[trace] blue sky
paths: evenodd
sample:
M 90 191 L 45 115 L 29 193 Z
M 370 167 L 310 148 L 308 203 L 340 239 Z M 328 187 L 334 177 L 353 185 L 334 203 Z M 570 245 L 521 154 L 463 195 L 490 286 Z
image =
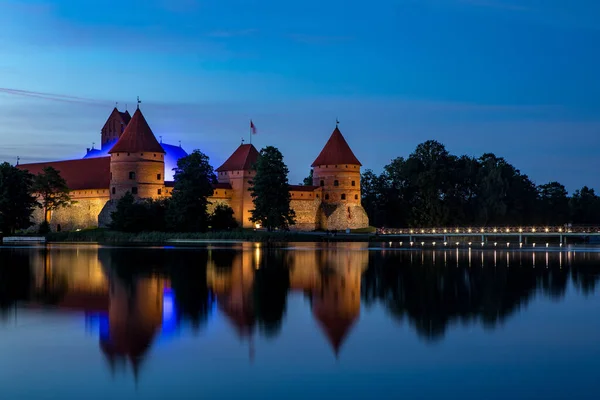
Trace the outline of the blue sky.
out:
M 208 154 L 216 168 L 247 137 L 250 117 L 259 129 L 252 142 L 258 147 L 274 145 L 283 152 L 292 184 L 301 181 L 335 126 L 335 119 L 363 165 L 378 172 L 393 158 L 410 154 L 417 144 L 432 138 L 443 142 L 452 153 L 478 156 L 488 151 L 504 157 L 539 184 L 558 179 L 572 191 L 586 184 L 600 190 L 600 58 L 598 54 L 600 2 L 592 0 L 378 0 L 370 2 L 322 1 L 284 2 L 280 1 L 138 0 L 34 1 L 0 0 L 0 160 L 27 162 L 81 157 L 92 142 L 99 143 L 99 131 L 115 103 L 134 110 L 136 95 L 142 98 L 142 108 L 155 134 L 190 151 L 197 148 Z M 5 88 L 53 95 L 23 95 Z

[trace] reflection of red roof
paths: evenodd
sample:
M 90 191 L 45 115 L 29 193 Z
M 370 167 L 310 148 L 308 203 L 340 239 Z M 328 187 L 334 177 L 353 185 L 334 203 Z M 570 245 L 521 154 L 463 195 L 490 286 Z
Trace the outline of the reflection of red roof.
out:
M 355 165 L 362 165 L 352 151 L 337 126 L 336 127 L 326 144 L 312 165 L 312 167 L 324 165 L 348 164 Z
M 251 144 L 241 144 L 235 151 L 225 162 L 225 163 L 215 170 L 218 172 L 243 170 L 245 171 L 251 169 L 253 165 L 258 159 L 259 153 L 255 147 Z
M 316 307 L 315 312 L 317 321 L 318 321 L 325 333 L 337 357 L 342 344 L 354 323 L 356 319 L 356 316 L 352 317 L 344 317 L 337 315 L 332 315 L 320 307 Z
M 312 192 L 318 189 L 319 187 L 320 186 L 304 185 L 289 185 L 289 190 L 292 191 Z
M 52 162 L 25 164 L 18 165 L 18 169 L 26 170 L 35 175 L 41 173 L 44 168 L 50 166 L 58 170 L 63 178 L 65 179 L 70 190 L 97 189 L 109 188 L 110 182 L 110 157 L 100 157 L 98 158 L 93 158 Z
M 122 135 L 117 142 L 109 152 L 110 154 L 118 152 L 131 152 L 129 153 L 144 152 L 165 153 L 165 151 L 157 140 L 140 110 L 137 109 Z
M 251 305 L 246 302 L 241 307 L 235 307 L 230 304 L 227 297 L 223 296 L 219 305 L 224 314 L 234 327 L 238 335 L 242 337 L 250 335 L 252 332 L 256 322 L 255 314 Z

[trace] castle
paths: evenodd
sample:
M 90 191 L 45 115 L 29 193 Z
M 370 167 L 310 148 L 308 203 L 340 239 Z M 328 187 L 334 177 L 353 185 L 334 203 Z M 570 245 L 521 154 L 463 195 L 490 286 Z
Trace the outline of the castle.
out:
M 75 204 L 70 207 L 53 211 L 48 217 L 53 230 L 71 230 L 109 226 L 117 201 L 128 191 L 138 198 L 158 199 L 171 196 L 174 185 L 173 172 L 178 160 L 188 154 L 180 147 L 163 143 L 157 140 L 139 107 L 131 117 L 127 111 L 121 112 L 115 107 L 101 131 L 101 149 L 88 149 L 83 159 L 17 165 L 19 168 L 38 175 L 46 167 L 51 166 L 58 170 L 66 181 Z M 342 230 L 368 227 L 368 218 L 361 204 L 360 164 L 337 126 L 313 164 L 313 186 L 290 185 L 291 207 L 296 213 L 296 223 L 291 229 L 308 231 L 317 230 Z M 250 220 L 253 203 L 249 189 L 254 175 L 253 165 L 259 157 L 259 151 L 251 144 L 242 144 L 233 153 L 216 171 L 218 183 L 214 184 L 214 194 L 209 198 L 210 210 L 220 203 L 228 204 L 234 211 L 234 216 L 241 227 L 250 228 L 255 226 Z M 44 220 L 43 210 L 35 210 L 33 220 L 38 225 Z

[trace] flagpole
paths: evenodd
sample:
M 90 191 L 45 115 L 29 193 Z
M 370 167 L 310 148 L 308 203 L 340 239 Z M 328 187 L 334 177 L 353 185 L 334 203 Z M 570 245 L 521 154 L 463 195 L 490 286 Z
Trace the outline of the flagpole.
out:
M 252 144 L 252 119 L 250 125 L 249 129 L 250 139 L 250 144 Z

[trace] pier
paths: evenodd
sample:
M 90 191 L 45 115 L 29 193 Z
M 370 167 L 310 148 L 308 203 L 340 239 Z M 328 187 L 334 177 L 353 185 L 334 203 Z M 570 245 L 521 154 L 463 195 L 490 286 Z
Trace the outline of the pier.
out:
M 447 228 L 418 228 L 392 229 L 382 228 L 377 230 L 378 235 L 389 237 L 390 240 L 400 240 L 410 245 L 438 244 L 443 245 L 479 244 L 484 245 L 493 243 L 494 245 L 503 244 L 509 245 L 517 243 L 521 246 L 530 244 L 534 246 L 538 243 L 547 245 L 551 242 L 562 246 L 567 244 L 570 238 L 587 241 L 597 237 L 600 243 L 600 227 L 579 226 L 581 227 L 491 227 L 467 228 L 461 227 Z

